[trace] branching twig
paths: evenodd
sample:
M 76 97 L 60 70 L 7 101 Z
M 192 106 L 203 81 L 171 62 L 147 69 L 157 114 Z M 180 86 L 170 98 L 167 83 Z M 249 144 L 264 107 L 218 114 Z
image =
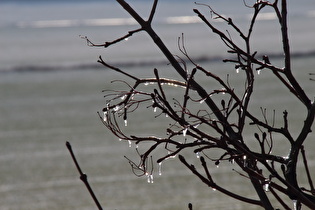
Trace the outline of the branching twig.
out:
M 152 153 L 159 148 L 163 148 L 169 154 L 158 157 L 157 162 L 179 155 L 180 160 L 192 173 L 209 186 L 229 196 L 244 202 L 272 209 L 272 204 L 269 200 L 269 194 L 265 192 L 263 186 L 267 183 L 272 194 L 285 209 L 289 208 L 280 194 L 285 195 L 311 208 L 315 208 L 315 197 L 307 193 L 315 194 L 314 188 L 304 152 L 303 144 L 311 131 L 315 114 L 315 103 L 312 103 L 292 73 L 291 60 L 288 32 L 286 0 L 281 0 L 281 9 L 278 5 L 278 0 L 272 2 L 265 0 L 256 1 L 251 7 L 244 2 L 245 6 L 254 10 L 247 31 L 242 31 L 232 19 L 219 14 L 208 5 L 196 3 L 208 7 L 213 19 L 219 19 L 226 23 L 242 40 L 244 47 L 233 40 L 233 34 L 228 30 L 220 30 L 197 9 L 193 10 L 198 16 L 222 41 L 228 49 L 228 53 L 234 57 L 222 60 L 234 65 L 237 70 L 241 69 L 244 76 L 244 88 L 241 92 L 231 85 L 228 76 L 226 80 L 201 66 L 190 57 L 186 48 L 183 34 L 178 40 L 178 49 L 186 59 L 173 55 L 152 27 L 152 23 L 157 7 L 158 0 L 154 0 L 149 16 L 147 20 L 142 17 L 124 0 L 116 0 L 133 18 L 141 27 L 136 30 L 130 31 L 125 35 L 113 41 L 98 45 L 93 43 L 84 36 L 89 46 L 106 47 L 119 42 L 141 31 L 148 34 L 183 81 L 162 78 L 155 67 L 153 78 L 140 78 L 107 63 L 101 56 L 97 62 L 133 80 L 130 84 L 122 80 L 118 80 L 126 85 L 128 90 L 118 91 L 106 91 L 106 106 L 103 110 L 104 114 L 102 121 L 109 130 L 120 139 L 136 143 L 147 142 L 152 143 L 143 151 L 136 149 L 140 159 L 139 164 L 127 158 L 135 174 L 140 176 L 153 174 Z M 290 133 L 288 111 L 283 111 L 283 123 L 281 127 L 276 126 L 275 109 L 272 120 L 268 120 L 266 109 L 261 108 L 262 117 L 254 115 L 250 107 L 256 78 L 255 70 L 270 70 L 283 86 L 306 107 L 307 113 L 302 129 L 296 138 Z M 251 38 L 258 16 L 265 7 L 273 8 L 280 24 L 284 57 L 284 68 L 276 66 L 270 62 L 268 55 L 258 58 L 257 51 L 251 53 Z M 161 137 L 136 135 L 128 135 L 120 126 L 119 116 L 127 121 L 127 114 L 134 112 L 144 105 L 158 111 L 155 118 L 165 115 L 172 121 L 166 129 L 166 136 Z M 234 161 L 242 171 L 237 174 L 248 178 L 253 186 L 260 200 L 249 199 L 234 193 L 214 182 L 212 175 L 204 157 L 218 165 L 222 161 Z M 299 187 L 296 172 L 298 156 L 301 150 L 310 186 L 310 191 Z M 202 174 L 182 156 L 182 151 L 189 149 L 194 152 L 203 154 L 200 159 L 203 170 Z M 291 148 L 288 157 L 283 157 L 272 152 L 279 134 Z M 185 88 L 183 95 L 170 98 L 163 84 Z M 211 89 L 198 82 L 198 73 L 220 86 Z M 255 125 L 260 132 L 251 135 L 243 134 L 248 130 L 248 120 L 250 126 Z M 220 156 L 214 158 L 206 153 L 213 149 L 223 151 Z M 247 143 L 254 137 L 258 143 L 259 147 L 254 150 Z M 193 65 L 191 73 L 187 62 Z M 149 89 L 142 86 L 150 84 Z M 277 172 L 280 165 L 282 173 Z M 191 210 L 193 205 L 188 205 Z

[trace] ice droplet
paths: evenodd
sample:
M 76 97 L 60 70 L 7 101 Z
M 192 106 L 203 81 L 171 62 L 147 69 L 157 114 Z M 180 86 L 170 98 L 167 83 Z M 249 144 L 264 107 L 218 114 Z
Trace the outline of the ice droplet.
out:
M 199 160 L 200 156 L 200 152 L 196 152 L 196 156 Z
M 120 109 L 120 106 L 116 105 L 118 106 L 115 106 L 113 110 L 116 112 L 117 111 Z
M 262 70 L 257 70 L 257 74 L 260 75 L 261 71 Z
M 132 143 L 131 140 L 128 140 L 129 147 L 131 147 Z
M 127 120 L 124 120 L 125 127 L 126 126 L 128 125 Z
M 216 188 L 212 188 L 213 192 L 214 191 L 218 190 Z
M 297 200 L 292 200 L 293 202 L 293 210 L 297 210 Z
M 185 137 L 188 129 L 186 127 L 183 131 L 183 136 Z
M 240 69 L 241 68 L 236 68 L 236 73 L 239 73 Z
M 165 112 L 165 117 L 168 118 L 168 114 L 166 113 Z
M 103 121 L 106 122 L 107 122 L 107 114 L 108 114 L 106 110 L 104 113 L 103 111 Z
M 200 104 L 202 104 L 206 99 L 205 97 L 204 99 L 200 100 Z
M 124 96 L 121 96 L 121 100 L 124 100 L 126 97 L 126 95 L 122 95 Z
M 162 162 L 161 162 L 159 163 L 158 164 L 158 173 L 160 177 L 162 174 Z
M 153 174 L 150 174 L 146 173 L 147 177 L 147 182 L 150 183 L 154 183 L 153 178 Z
M 245 168 L 247 163 L 246 162 L 247 156 L 245 155 L 244 154 L 243 159 L 244 166 Z
M 269 190 L 269 188 L 270 184 L 268 179 L 266 179 L 263 187 L 266 192 L 270 191 Z
M 119 137 L 119 141 L 122 141 L 121 137 L 120 139 Z
M 157 111 L 157 107 L 154 107 L 153 112 L 156 112 Z
M 130 39 L 128 38 L 123 39 L 126 41 L 127 41 Z

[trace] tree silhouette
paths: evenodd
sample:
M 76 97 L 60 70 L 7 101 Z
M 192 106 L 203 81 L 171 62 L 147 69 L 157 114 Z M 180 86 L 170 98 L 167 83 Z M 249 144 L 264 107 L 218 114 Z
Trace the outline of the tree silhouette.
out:
M 197 177 L 208 186 L 226 195 L 250 204 L 260 206 L 266 209 L 274 209 L 274 205 L 270 200 L 271 196 L 285 209 L 290 209 L 287 198 L 294 201 L 295 208 L 300 209 L 302 204 L 315 210 L 315 192 L 305 153 L 304 143 L 307 139 L 314 121 L 315 105 L 310 99 L 292 73 L 291 56 L 288 34 L 287 7 L 287 0 L 277 0 L 273 2 L 262 0 L 256 1 L 251 7 L 244 2 L 245 6 L 253 10 L 247 31 L 242 31 L 232 19 L 224 16 L 214 10 L 208 5 L 196 3 L 196 5 L 209 9 L 211 15 L 207 17 L 197 9 L 193 10 L 203 23 L 207 27 L 220 38 L 228 50 L 227 58 L 222 61 L 233 65 L 238 73 L 245 75 L 242 88 L 236 89 L 229 82 L 229 78 L 215 73 L 200 65 L 192 59 L 186 49 L 183 34 L 178 40 L 178 47 L 183 56 L 174 56 L 152 27 L 158 0 L 154 0 L 149 17 L 145 20 L 125 0 L 116 0 L 140 26 L 115 40 L 106 42 L 102 44 L 95 44 L 84 36 L 89 46 L 107 48 L 141 32 L 147 33 L 168 61 L 174 71 L 179 75 L 179 79 L 162 78 L 158 69 L 154 69 L 152 78 L 142 78 L 110 64 L 100 56 L 98 62 L 106 67 L 122 74 L 126 79 L 120 81 L 128 87 L 124 90 L 105 91 L 105 96 L 107 104 L 99 115 L 104 125 L 116 136 L 121 140 L 133 142 L 140 147 L 135 149 L 139 155 L 139 161 L 128 159 L 134 173 L 138 176 L 147 176 L 149 182 L 153 181 L 154 161 L 160 164 L 166 159 L 176 157 Z M 287 89 L 287 93 L 296 98 L 298 105 L 303 105 L 305 118 L 300 131 L 296 134 L 289 130 L 290 121 L 288 117 L 288 111 L 282 110 L 282 124 L 275 123 L 276 119 L 275 110 L 270 111 L 262 107 L 252 107 L 252 101 L 255 94 L 256 76 L 259 71 L 267 71 L 272 73 L 280 85 Z M 255 24 L 258 16 L 266 8 L 271 8 L 277 17 L 280 29 L 284 62 L 283 67 L 279 67 L 271 62 L 268 56 L 252 51 L 251 44 Z M 217 165 L 227 162 L 231 163 L 236 176 L 242 176 L 250 182 L 257 193 L 258 199 L 252 199 L 231 191 L 227 186 L 216 182 L 211 173 L 210 162 Z M 141 133 L 131 134 L 125 131 L 123 125 L 130 119 L 148 109 L 153 109 L 154 119 L 167 117 L 164 131 L 157 136 L 146 135 Z M 297 166 L 298 158 L 302 158 L 309 185 L 308 189 L 301 187 L 297 177 Z M 274 152 L 275 142 L 280 139 L 284 140 L 288 156 L 284 157 Z M 192 164 L 186 155 L 185 151 L 196 153 L 200 161 L 200 165 Z M 212 22 L 215 18 L 228 26 L 229 30 L 220 30 Z M 200 76 L 220 88 L 211 89 L 199 81 Z M 178 89 L 177 97 L 169 97 L 170 88 Z M 239 38 L 237 42 L 232 38 L 236 33 Z M 262 110 L 257 115 L 254 108 Z M 248 142 L 256 142 L 255 148 Z M 152 122 L 148 115 L 148 123 Z M 193 209 L 190 203 L 188 209 Z M 161 152 L 153 154 L 157 150 Z M 190 69 L 187 64 L 192 65 Z

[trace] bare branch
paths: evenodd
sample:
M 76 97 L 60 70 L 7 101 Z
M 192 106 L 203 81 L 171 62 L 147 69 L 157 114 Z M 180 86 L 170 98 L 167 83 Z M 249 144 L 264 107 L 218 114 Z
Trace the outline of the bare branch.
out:
M 88 181 L 87 175 L 83 173 L 80 166 L 79 165 L 73 152 L 71 144 L 67 141 L 66 144 L 67 147 L 75 164 L 78 171 L 79 172 L 81 181 L 84 183 L 88 190 L 95 203 L 99 210 L 101 210 L 103 209 L 95 195 Z

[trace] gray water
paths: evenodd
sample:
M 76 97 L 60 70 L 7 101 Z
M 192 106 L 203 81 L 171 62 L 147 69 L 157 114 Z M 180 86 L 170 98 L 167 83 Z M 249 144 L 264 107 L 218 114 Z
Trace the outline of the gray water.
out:
M 93 188 L 105 209 L 129 210 L 134 209 L 187 209 L 188 202 L 192 202 L 195 209 L 259 209 L 234 200 L 208 188 L 181 165 L 177 158 L 163 162 L 161 177 L 155 171 L 153 184 L 148 184 L 145 177 L 139 178 L 133 175 L 127 161 L 123 156 L 135 157 L 134 144 L 130 149 L 127 142 L 121 142 L 104 128 L 96 113 L 105 106 L 102 90 L 111 88 L 110 80 L 121 79 L 121 75 L 107 69 L 92 67 L 100 54 L 118 65 L 127 61 L 134 64 L 145 58 L 149 62 L 162 61 L 155 65 L 123 67 L 133 74 L 143 76 L 153 76 L 152 68 L 157 67 L 163 76 L 176 77 L 169 66 L 165 65 L 163 58 L 145 35 L 135 36 L 118 46 L 113 47 L 108 51 L 87 47 L 78 35 L 86 35 L 99 42 L 116 37 L 137 26 L 136 25 L 98 26 L 85 24 L 84 20 L 107 18 L 129 18 L 113 3 L 68 4 L 28 4 L 27 3 L 0 4 L 0 47 L 1 70 L 0 75 L 0 130 L 0 165 L 1 169 L 0 184 L 0 209 L 97 209 L 84 186 L 65 146 L 66 140 L 71 142 L 82 168 L 88 175 Z M 169 24 L 164 17 L 193 16 L 189 8 L 194 7 L 192 3 L 179 4 L 175 2 L 168 4 L 161 1 L 163 8 L 155 26 L 173 51 L 177 54 L 177 37 L 184 31 L 189 51 L 197 57 L 207 56 L 211 58 L 224 55 L 225 49 L 217 44 L 218 39 L 211 35 L 202 24 Z M 293 131 L 298 131 L 303 119 L 303 110 L 284 88 L 277 87 L 270 74 L 262 72 L 257 78 L 257 89 L 258 96 L 253 103 L 258 106 L 266 106 L 269 110 L 277 109 L 280 119 L 282 110 L 287 108 L 294 123 L 290 125 Z M 314 50 L 314 15 L 315 5 L 311 0 L 292 8 L 291 27 L 292 47 L 295 52 L 308 52 Z M 217 182 L 228 185 L 231 190 L 251 198 L 255 197 L 246 179 L 235 175 L 231 165 L 223 165 L 216 169 L 214 165 L 211 169 Z M 310 82 L 308 73 L 314 72 L 315 60 L 313 55 L 293 59 L 295 74 L 308 94 L 313 96 L 314 82 Z M 255 46 L 263 52 L 281 53 L 273 37 L 277 34 L 260 31 L 257 35 Z M 228 72 L 232 77 L 231 84 L 240 85 L 242 76 L 236 73 L 232 66 L 222 65 L 216 61 L 211 61 L 202 64 L 208 68 L 225 76 Z M 148 133 L 156 131 L 159 120 L 149 123 L 141 115 L 129 122 L 126 129 Z M 315 160 L 313 135 L 308 143 L 310 160 Z M 71 20 L 68 27 L 57 25 L 65 22 L 48 22 L 54 20 Z M 171 9 L 170 5 L 182 8 L 175 11 L 172 15 L 166 16 Z M 148 4 L 135 4 L 144 12 Z M 192 160 L 198 163 L 195 154 L 187 153 Z M 310 161 L 311 170 L 314 175 L 315 161 Z M 274 24 L 268 21 L 260 21 L 261 26 Z M 237 12 L 227 8 L 226 12 L 237 16 Z M 274 57 L 273 61 L 281 65 L 282 61 Z M 239 17 L 240 24 L 244 23 L 245 17 Z M 301 180 L 306 183 L 302 171 Z M 78 20 L 80 24 L 71 26 Z

